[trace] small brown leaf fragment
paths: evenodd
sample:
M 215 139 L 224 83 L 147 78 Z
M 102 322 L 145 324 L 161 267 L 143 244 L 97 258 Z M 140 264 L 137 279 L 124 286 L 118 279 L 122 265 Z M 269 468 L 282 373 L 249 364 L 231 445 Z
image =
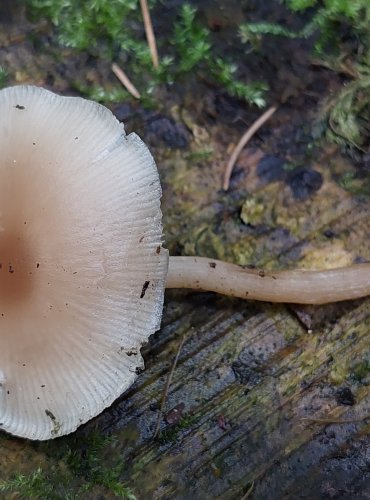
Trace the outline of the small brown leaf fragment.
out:
M 223 416 L 225 415 L 220 414 L 218 417 L 218 424 L 219 428 L 225 431 L 227 430 L 227 426 L 225 417 Z
M 185 408 L 185 404 L 181 402 L 168 412 L 165 414 L 164 418 L 167 424 L 171 425 L 175 425 L 179 422 L 182 417 L 183 412 Z
M 335 398 L 338 405 L 344 405 L 351 406 L 355 405 L 356 401 L 354 396 L 350 388 L 348 387 L 344 387 L 338 389 L 335 394 Z

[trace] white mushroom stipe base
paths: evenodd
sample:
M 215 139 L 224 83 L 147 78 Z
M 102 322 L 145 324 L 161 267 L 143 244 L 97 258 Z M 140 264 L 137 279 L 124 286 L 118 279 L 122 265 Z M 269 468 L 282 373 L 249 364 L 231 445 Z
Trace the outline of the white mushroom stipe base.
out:
M 0 200 L 0 429 L 25 438 L 43 440 L 69 433 L 107 407 L 135 381 L 137 368 L 143 366 L 139 347 L 159 328 L 163 305 L 164 283 L 168 265 L 168 253 L 161 247 L 162 233 L 160 202 L 161 189 L 156 166 L 146 146 L 135 134 L 125 135 L 124 128 L 105 107 L 79 98 L 60 97 L 37 87 L 21 86 L 0 91 Z
M 370 263 L 325 271 L 285 271 L 267 272 L 243 269 L 235 265 L 200 257 L 171 257 L 168 271 L 168 252 L 163 248 L 160 202 L 161 190 L 156 165 L 146 146 L 135 134 L 125 135 L 124 128 L 105 107 L 79 98 L 60 97 L 37 87 L 22 86 L 0 90 L 0 146 L 2 154 L 0 166 L 0 396 L 0 430 L 31 439 L 45 440 L 69 433 L 107 407 L 135 381 L 137 368 L 143 366 L 139 348 L 159 327 L 162 313 L 164 286 L 208 290 L 248 299 L 317 304 L 362 297 L 370 294 Z

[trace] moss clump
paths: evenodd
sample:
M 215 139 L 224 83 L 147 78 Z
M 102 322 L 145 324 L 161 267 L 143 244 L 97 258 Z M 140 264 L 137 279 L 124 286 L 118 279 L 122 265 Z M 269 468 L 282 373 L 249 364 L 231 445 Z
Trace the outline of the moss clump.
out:
M 96 486 L 100 486 L 113 493 L 117 496 L 129 500 L 135 500 L 135 496 L 131 490 L 120 482 L 120 475 L 124 465 L 110 454 L 110 446 L 112 442 L 112 438 L 103 436 L 97 432 L 93 432 L 84 443 L 78 441 L 69 447 L 65 458 L 67 466 L 73 475 L 83 481 L 79 491 L 87 492 L 91 490 Z
M 191 427 L 199 420 L 199 417 L 195 415 L 190 415 L 188 416 L 184 416 L 176 425 L 169 428 L 161 432 L 158 438 L 159 443 L 163 445 L 166 444 L 171 443 L 176 440 L 181 431 Z
M 365 381 L 369 379 L 370 371 L 370 360 L 364 360 L 355 365 L 355 366 L 352 371 L 353 376 L 356 381 L 361 382 Z
M 240 37 L 243 43 L 250 45 L 254 49 L 258 49 L 263 38 L 267 35 L 289 38 L 306 38 L 311 37 L 314 41 L 314 49 L 319 58 L 319 63 L 341 74 L 347 74 L 352 80 L 346 87 L 325 105 L 324 116 L 328 138 L 335 142 L 349 145 L 365 152 L 369 152 L 370 144 L 370 132 L 368 124 L 370 117 L 370 29 L 370 0 L 283 0 L 289 9 L 297 13 L 303 13 L 311 18 L 301 30 L 295 31 L 279 24 L 263 22 L 242 24 L 240 28 Z
M 0 64 L 0 89 L 4 87 L 6 85 L 8 77 L 8 73 L 6 69 L 2 66 Z
M 8 480 L 0 482 L 0 493 L 8 493 L 12 492 L 16 493 L 22 497 L 29 498 L 43 498 L 58 499 L 64 498 L 54 490 L 54 486 L 48 475 L 44 473 L 42 469 L 38 468 L 29 475 L 17 474 L 12 478 Z
M 205 73 L 212 78 L 214 82 L 219 84 L 231 95 L 245 100 L 249 103 L 261 107 L 265 105 L 266 84 L 257 82 L 246 83 L 237 78 L 238 65 L 219 56 L 212 41 L 210 30 L 197 19 L 197 10 L 189 4 L 183 4 L 177 14 L 172 31 L 167 29 L 160 37 L 157 32 L 157 41 L 161 57 L 159 67 L 153 69 L 150 51 L 145 40 L 140 3 L 136 0 L 95 0 L 91 2 L 75 0 L 27 0 L 31 16 L 48 18 L 56 28 L 60 44 L 74 49 L 86 51 L 94 55 L 105 59 L 122 61 L 127 71 L 144 98 L 148 99 L 158 85 L 162 83 L 171 84 L 183 76 L 198 73 Z M 156 0 L 152 0 L 150 4 L 154 21 L 156 14 Z M 96 89 L 91 93 L 87 87 L 88 96 L 95 99 Z M 104 93 L 99 92 L 100 100 L 104 100 Z
M 245 23 L 240 26 L 240 35 L 242 42 L 250 44 L 254 47 L 258 46 L 263 36 L 270 35 L 288 38 L 306 38 L 316 34 L 315 50 L 319 55 L 327 55 L 345 39 L 353 37 L 352 42 L 356 39 L 355 49 L 358 60 L 370 65 L 370 34 L 369 30 L 370 16 L 370 4 L 368 0 L 283 0 L 292 12 L 303 13 L 307 11 L 311 15 L 311 19 L 302 29 L 295 31 L 279 24 L 266 22 L 252 23 Z
M 244 224 L 250 225 L 252 226 L 256 226 L 262 223 L 265 209 L 265 206 L 263 202 L 254 198 L 248 198 L 243 204 L 240 217 Z
M 359 78 L 347 85 L 335 98 L 328 106 L 327 120 L 329 125 L 328 134 L 330 139 L 339 143 L 349 144 L 360 150 L 366 151 L 370 146 L 370 132 L 368 123 L 370 119 L 370 77 L 359 73 Z
M 57 459 L 54 465 L 47 467 L 39 467 L 29 474 L 22 474 L 18 473 L 6 480 L 0 481 L 0 496 L 8 494 L 15 494 L 17 498 L 28 498 L 58 500 L 86 498 L 94 498 L 100 496 L 114 496 L 128 500 L 135 500 L 135 496 L 131 489 L 119 481 L 123 465 L 111 455 L 110 450 L 111 439 L 92 432 L 87 439 L 66 438 L 64 446 L 59 440 L 57 447 L 57 457 L 52 457 L 53 453 L 50 448 L 54 446 L 53 442 L 40 443 L 40 450 L 44 449 L 45 453 L 49 456 L 48 463 L 52 462 L 52 458 Z

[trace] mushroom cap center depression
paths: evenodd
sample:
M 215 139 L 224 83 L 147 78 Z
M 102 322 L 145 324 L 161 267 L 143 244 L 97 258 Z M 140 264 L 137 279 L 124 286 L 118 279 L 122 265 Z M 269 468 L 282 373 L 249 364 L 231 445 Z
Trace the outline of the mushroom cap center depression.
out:
M 56 194 L 52 195 L 53 203 L 48 203 L 45 195 L 48 176 L 44 169 L 39 170 L 32 164 L 27 148 L 19 147 L 18 151 L 5 151 L 0 179 L 0 313 L 7 317 L 25 313 L 32 305 L 36 298 L 37 292 L 45 262 L 45 252 L 48 248 L 47 239 L 51 237 L 53 219 L 57 225 L 57 215 L 61 208 Z M 48 278 L 45 274 L 42 279 L 47 282 Z
M 9 306 L 10 304 L 16 305 L 30 297 L 33 288 L 34 280 L 34 273 L 39 269 L 39 263 L 35 261 L 31 248 L 26 236 L 23 231 L 14 232 L 1 224 L 0 229 L 0 304 Z
M 34 200 L 38 198 L 38 204 L 42 198 L 42 191 L 38 192 L 35 186 L 40 183 L 36 172 L 32 172 L 32 182 L 28 173 L 30 162 L 29 153 L 24 151 L 21 146 L 13 154 L 8 151 L 3 151 L 4 156 L 1 168 L 0 203 L 0 313 L 6 316 L 11 310 L 20 311 L 20 307 L 29 303 L 35 288 L 35 273 L 40 267 L 40 261 L 36 256 L 37 250 L 36 241 L 32 234 L 35 230 L 33 223 L 32 225 Z

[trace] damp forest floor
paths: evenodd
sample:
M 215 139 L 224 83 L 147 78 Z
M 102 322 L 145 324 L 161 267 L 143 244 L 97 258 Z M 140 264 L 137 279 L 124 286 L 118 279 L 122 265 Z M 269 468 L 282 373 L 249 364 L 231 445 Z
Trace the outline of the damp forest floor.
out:
M 142 350 L 146 366 L 134 385 L 103 413 L 68 437 L 42 443 L 25 441 L 0 433 L 0 498 L 28 498 L 233 499 L 328 498 L 369 499 L 370 483 L 370 299 L 313 307 L 288 306 L 237 300 L 208 293 L 166 291 L 162 326 Z M 223 172 L 233 148 L 247 128 L 262 112 L 228 96 L 222 89 L 191 76 L 171 87 L 164 86 L 157 91 L 155 106 L 147 107 L 132 99 L 108 105 L 129 131 L 135 130 L 148 143 L 158 165 L 163 188 L 162 210 L 166 245 L 174 255 L 200 255 L 268 269 L 334 267 L 370 260 L 370 164 L 368 156 L 346 151 L 322 139 L 318 117 L 321 103 L 344 85 L 341 75 L 311 63 L 309 42 L 298 40 L 267 40 L 259 55 L 245 56 L 247 69 L 270 86 L 266 105 L 278 105 L 278 110 L 241 153 L 233 172 L 229 192 L 221 189 Z M 108 63 L 57 45 L 50 25 L 30 23 L 9 1 L 8 9 L 0 10 L 0 65 L 8 70 L 7 84 L 32 83 L 66 95 L 79 95 L 75 88 L 95 81 L 108 88 L 116 82 Z M 181 342 L 182 348 L 160 422 L 160 436 L 153 438 L 166 379 Z M 220 10 L 217 18 L 223 31 L 232 30 L 235 16 Z M 240 2 L 229 2 L 236 10 Z

